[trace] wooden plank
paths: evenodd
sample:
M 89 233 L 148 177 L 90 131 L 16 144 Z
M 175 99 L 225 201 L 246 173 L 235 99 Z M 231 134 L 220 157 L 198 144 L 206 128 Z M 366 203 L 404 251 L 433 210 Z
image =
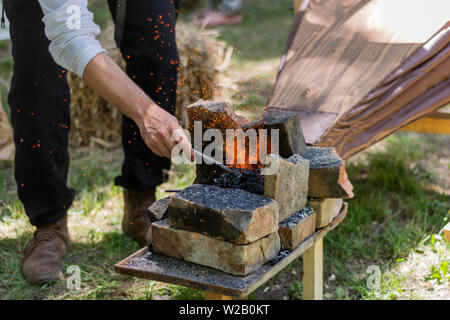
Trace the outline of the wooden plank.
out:
M 212 293 L 214 292 L 205 291 L 204 294 L 204 299 L 207 300 L 231 300 L 234 299 L 230 296 L 220 294 Z
M 303 300 L 322 300 L 323 292 L 323 239 L 321 238 L 310 248 L 306 250 L 302 257 L 303 257 Z
M 294 0 L 294 8 L 295 12 L 298 12 L 301 6 L 304 1 L 310 1 L 308 0 Z
M 450 134 L 450 113 L 439 112 L 435 112 L 424 118 L 418 120 L 401 129 L 404 131 L 409 131 L 429 133 L 444 134 Z
M 247 296 L 283 269 L 298 257 L 335 227 L 345 218 L 347 211 L 347 204 L 344 203 L 341 213 L 327 226 L 319 230 L 293 250 L 274 264 L 266 264 L 259 270 L 251 274 L 244 277 L 234 276 L 217 270 L 157 254 L 154 254 L 146 248 L 142 249 L 134 254 L 115 265 L 115 272 L 122 274 L 147 279 L 190 287 L 218 294 L 242 298 Z

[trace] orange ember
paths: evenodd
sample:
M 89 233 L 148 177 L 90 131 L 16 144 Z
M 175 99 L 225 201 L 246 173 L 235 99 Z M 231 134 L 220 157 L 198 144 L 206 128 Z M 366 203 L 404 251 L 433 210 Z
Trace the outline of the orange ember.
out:
M 242 169 L 253 170 L 261 168 L 265 165 L 261 162 L 266 155 L 271 153 L 270 140 L 267 134 L 263 134 L 253 129 L 249 129 L 242 135 L 231 140 L 225 141 L 225 146 L 224 146 L 226 162 L 226 166 Z M 244 135 L 250 131 L 248 130 L 254 130 L 254 134 L 249 137 Z
M 195 122 L 201 121 L 202 151 L 217 137 L 205 139 L 204 134 L 209 129 L 218 129 L 222 135 L 222 146 L 223 162 L 226 166 L 235 168 L 252 170 L 264 167 L 262 161 L 265 156 L 271 153 L 270 136 L 270 130 L 265 129 L 265 124 L 261 121 L 252 124 L 245 118 L 235 113 L 231 104 L 223 102 L 218 103 L 203 101 L 199 101 L 186 109 L 189 120 L 189 129 L 192 139 L 194 139 L 196 132 L 195 126 Z

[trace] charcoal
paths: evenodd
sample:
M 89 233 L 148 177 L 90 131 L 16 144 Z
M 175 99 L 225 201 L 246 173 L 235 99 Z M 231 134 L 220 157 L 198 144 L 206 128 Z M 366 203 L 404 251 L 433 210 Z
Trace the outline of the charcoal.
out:
M 212 128 L 220 130 L 224 138 L 226 137 L 226 129 L 241 129 L 243 124 L 244 125 L 248 123 L 243 117 L 236 115 L 232 105 L 226 102 L 215 102 L 201 100 L 186 107 L 187 114 L 189 119 L 189 129 L 191 136 L 192 143 L 197 150 L 200 146 L 196 145 L 194 130 L 201 129 L 201 132 L 197 132 L 197 134 L 201 133 L 202 138 L 205 131 Z M 210 142 L 202 141 L 202 151 Z M 201 122 L 200 127 L 196 129 L 195 124 L 196 120 Z
M 274 265 L 276 264 L 286 257 L 293 251 L 289 250 L 286 250 L 284 249 L 280 251 L 276 257 L 271 260 L 270 261 L 272 265 Z
M 213 180 L 215 185 L 219 187 L 226 188 L 235 188 L 244 190 L 254 194 L 263 195 L 264 193 L 264 177 L 259 169 L 254 170 L 240 169 L 234 169 L 238 174 L 233 174 L 226 172 L 222 174 L 219 178 L 214 178 Z
M 204 133 L 209 129 L 218 129 L 222 134 L 224 140 L 222 144 L 218 146 L 217 152 L 223 156 L 222 162 L 225 162 L 226 156 L 225 150 L 226 142 L 226 129 L 241 129 L 244 127 L 249 127 L 248 121 L 244 118 L 236 115 L 232 105 L 226 102 L 214 102 L 201 100 L 185 108 L 189 119 L 189 129 L 193 146 L 199 151 L 203 151 L 210 143 L 209 141 L 195 141 L 195 131 L 203 137 Z M 213 179 L 219 177 L 225 171 L 217 166 L 206 164 L 202 159 L 201 163 L 196 165 L 196 176 L 195 184 L 214 184 Z M 195 122 L 200 121 L 201 123 L 197 128 Z M 201 158 L 197 156 L 197 161 Z
M 205 184 L 212 185 L 214 184 L 214 180 L 215 178 L 219 178 L 222 174 L 226 172 L 225 170 L 214 164 L 209 165 L 204 163 L 200 164 L 196 164 L 196 178 L 193 184 Z

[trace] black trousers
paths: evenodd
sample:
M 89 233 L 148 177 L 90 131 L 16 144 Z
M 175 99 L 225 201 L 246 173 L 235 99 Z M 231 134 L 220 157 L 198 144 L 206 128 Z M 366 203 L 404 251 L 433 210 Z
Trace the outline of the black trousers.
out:
M 65 70 L 54 62 L 48 50 L 49 42 L 44 33 L 43 14 L 37 0 L 5 0 L 5 12 L 10 22 L 10 32 L 12 43 L 12 53 L 14 60 L 14 73 L 8 98 L 10 107 L 16 148 L 15 165 L 15 176 L 18 187 L 18 194 L 33 225 L 43 225 L 57 220 L 66 214 L 74 198 L 74 191 L 67 186 L 69 156 L 67 148 L 70 123 L 70 93 L 65 76 Z M 175 26 L 179 0 L 130 0 L 127 5 L 124 33 L 120 48 L 122 54 L 127 63 L 126 72 L 159 106 L 172 113 L 175 111 L 178 56 L 175 39 Z M 125 156 L 121 175 L 115 179 L 115 183 L 128 189 L 146 189 L 155 187 L 162 182 L 162 170 L 170 167 L 170 160 L 156 156 L 143 142 L 136 124 L 129 118 L 123 116 L 122 133 L 123 147 Z M 117 0 L 107 0 L 114 18 L 117 5 Z

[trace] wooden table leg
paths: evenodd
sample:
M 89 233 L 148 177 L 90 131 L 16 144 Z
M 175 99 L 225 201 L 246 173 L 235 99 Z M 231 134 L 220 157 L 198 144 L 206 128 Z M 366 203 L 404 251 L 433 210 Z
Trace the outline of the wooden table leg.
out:
M 232 297 L 230 296 L 218 294 L 206 291 L 204 293 L 204 299 L 207 300 L 232 300 Z
M 296 14 L 300 8 L 302 3 L 305 0 L 294 0 L 294 8 Z
M 306 251 L 303 255 L 303 300 L 321 300 L 323 293 L 323 238 L 314 243 L 314 245 Z
M 443 232 L 443 236 L 446 241 L 450 242 L 450 222 L 444 227 Z

